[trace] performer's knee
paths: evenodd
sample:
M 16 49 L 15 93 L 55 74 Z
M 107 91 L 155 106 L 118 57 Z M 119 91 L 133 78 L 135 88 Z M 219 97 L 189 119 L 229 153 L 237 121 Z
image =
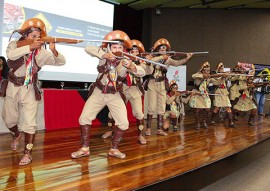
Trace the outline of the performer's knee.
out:
M 129 124 L 128 120 L 123 120 L 125 121 L 121 121 L 121 124 L 120 122 L 118 126 L 119 128 L 119 129 L 123 130 L 127 130 L 129 128 Z
M 144 119 L 144 115 L 141 111 L 141 113 L 137 113 L 133 115 L 136 117 L 136 119 L 140 120 Z
M 82 125 L 91 125 L 92 124 L 92 120 L 88 117 L 83 115 L 81 115 L 79 119 L 79 124 Z

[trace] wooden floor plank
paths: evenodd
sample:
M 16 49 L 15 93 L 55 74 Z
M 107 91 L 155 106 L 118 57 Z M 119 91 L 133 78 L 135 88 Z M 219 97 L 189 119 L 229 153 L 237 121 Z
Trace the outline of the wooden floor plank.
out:
M 70 153 L 78 149 L 80 141 L 80 128 L 64 129 L 46 132 L 47 131 L 39 131 L 37 135 L 33 153 L 33 161 L 30 165 L 23 167 L 19 167 L 18 163 L 22 155 L 23 144 L 17 152 L 12 152 L 10 149 L 11 135 L 7 134 L 0 134 L 0 189 L 3 190 L 112 190 L 132 190 L 176 176 L 204 166 L 232 155 L 248 148 L 269 138 L 270 136 L 270 119 L 266 118 L 258 117 L 254 127 L 247 127 L 247 117 L 240 118 L 237 124 L 237 128 L 231 128 L 225 127 L 223 123 L 219 123 L 206 129 L 195 130 L 195 122 L 192 114 L 189 113 L 181 124 L 178 131 L 173 133 L 170 128 L 168 136 L 156 136 L 155 123 L 153 123 L 151 136 L 147 137 L 148 145 L 142 145 L 138 144 L 137 132 L 135 125 L 131 124 L 125 135 L 120 145 L 120 150 L 127 154 L 127 158 L 122 160 L 106 156 L 110 146 L 110 140 L 105 140 L 100 137 L 107 129 L 107 127 L 101 126 L 92 128 L 90 142 L 91 156 L 79 159 L 70 159 Z M 21 144 L 25 141 L 22 139 Z

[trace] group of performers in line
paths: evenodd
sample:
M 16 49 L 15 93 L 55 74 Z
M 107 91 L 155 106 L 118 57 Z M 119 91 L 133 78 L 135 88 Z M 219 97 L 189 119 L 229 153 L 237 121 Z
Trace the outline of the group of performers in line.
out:
M 89 138 L 92 122 L 103 107 L 107 106 L 109 110 L 109 129 L 102 137 L 111 139 L 111 147 L 108 152 L 109 156 L 122 159 L 127 156 L 118 149 L 119 144 L 123 137 L 124 133 L 130 126 L 127 117 L 126 102 L 130 101 L 133 114 L 137 119 L 138 142 L 142 144 L 147 144 L 146 136 L 151 136 L 151 128 L 153 113 L 157 113 L 157 127 L 156 136 L 166 136 L 169 125 L 173 124 L 173 130 L 177 131 L 177 124 L 182 120 L 184 104 L 189 103 L 190 108 L 194 108 L 196 121 L 196 129 L 200 129 L 201 125 L 207 129 L 207 118 L 211 115 L 211 123 L 215 124 L 215 118 L 221 108 L 226 108 L 229 121 L 229 127 L 235 127 L 234 118 L 235 111 L 251 111 L 248 125 L 253 125 L 256 112 L 256 106 L 251 92 L 255 86 L 252 77 L 244 74 L 242 69 L 237 67 L 235 75 L 224 73 L 224 66 L 221 62 L 217 67 L 216 74 L 211 74 L 209 62 L 204 63 L 198 72 L 192 75 L 195 88 L 191 91 L 179 92 L 176 81 L 168 82 L 166 74 L 168 66 L 179 66 L 188 62 L 193 54 L 187 52 L 184 59 L 175 60 L 166 53 L 171 47 L 167 39 L 161 38 L 155 43 L 152 49 L 152 54 L 146 54 L 143 59 L 141 54 L 145 52 L 143 44 L 137 40 L 131 40 L 125 32 L 118 30 L 109 32 L 105 37 L 101 47 L 89 46 L 85 48 L 86 53 L 93 57 L 97 57 L 99 61 L 97 68 L 98 74 L 96 81 L 90 86 L 89 95 L 79 118 L 81 137 L 81 147 L 71 154 L 71 158 L 80 158 L 90 155 Z M 7 87 L 6 87 L 2 117 L 13 136 L 11 147 L 14 152 L 18 149 L 21 137 L 25 136 L 24 155 L 18 165 L 26 165 L 32 162 L 32 152 L 37 126 L 36 120 L 37 104 L 41 97 L 37 84 L 37 72 L 45 65 L 53 65 L 58 66 L 66 64 L 65 57 L 56 49 L 54 41 L 49 43 L 50 52 L 44 48 L 42 38 L 47 36 L 46 28 L 42 20 L 35 18 L 31 18 L 25 22 L 17 32 L 22 35 L 19 40 L 11 41 L 7 48 L 7 64 L 10 69 L 7 78 Z M 144 114 L 142 110 L 142 96 L 147 90 L 148 105 L 147 110 L 147 118 L 146 129 L 144 123 Z M 208 90 L 210 82 L 216 86 L 212 97 Z M 229 78 L 232 84 L 228 90 L 226 82 Z M 213 101 L 214 109 L 210 113 L 211 103 Z M 145 75 L 149 76 L 146 81 L 142 79 Z M 22 120 L 18 126 L 20 116 Z

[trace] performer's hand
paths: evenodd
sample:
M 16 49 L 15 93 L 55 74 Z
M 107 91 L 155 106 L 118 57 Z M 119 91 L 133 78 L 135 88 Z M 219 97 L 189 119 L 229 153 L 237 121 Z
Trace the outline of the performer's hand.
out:
M 176 97 L 180 96 L 182 94 L 180 92 L 176 91 L 174 95 Z
M 58 53 L 55 47 L 55 43 L 54 42 L 50 42 L 49 47 L 51 51 L 52 51 L 56 58 L 58 55 Z
M 50 41 L 49 47 L 51 51 L 56 50 L 55 45 L 55 43 L 51 42 Z
M 166 54 L 163 55 L 163 60 L 166 60 L 170 57 Z
M 146 55 L 146 57 L 144 57 L 148 60 L 150 60 L 154 57 L 151 55 Z
M 128 59 L 123 59 L 121 62 L 124 67 L 129 68 L 131 67 L 132 63 L 132 61 Z
M 210 74 L 208 73 L 203 73 L 203 78 L 205 78 L 205 79 L 210 77 Z
M 104 58 L 110 61 L 114 61 L 116 58 L 116 57 L 113 53 L 111 49 L 109 43 L 107 46 L 107 54 L 106 52 L 103 56 L 102 54 L 102 58 Z
M 224 78 L 228 77 L 228 74 L 226 73 L 225 72 L 222 76 L 222 78 Z
M 112 61 L 113 61 L 117 58 L 116 57 L 113 53 L 109 52 L 110 53 L 106 53 L 101 57 L 106 59 Z
M 30 46 L 30 50 L 32 51 L 38 49 L 42 48 L 41 47 L 44 43 L 44 41 L 39 41 L 38 37 L 37 39 L 36 37 L 33 42 Z
M 252 82 L 250 85 L 249 83 L 249 88 L 255 88 L 256 87 Z
M 188 59 L 189 59 L 194 55 L 192 53 L 188 53 L 186 54 L 187 58 Z

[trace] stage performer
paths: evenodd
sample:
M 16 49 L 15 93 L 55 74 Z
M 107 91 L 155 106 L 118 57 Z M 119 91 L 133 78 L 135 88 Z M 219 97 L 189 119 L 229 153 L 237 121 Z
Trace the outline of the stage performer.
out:
M 201 129 L 200 128 L 200 118 L 202 115 L 203 122 L 203 126 L 204 128 L 208 128 L 208 126 L 206 120 L 207 120 L 210 113 L 211 104 L 211 100 L 209 96 L 209 92 L 208 87 L 210 83 L 214 84 L 215 85 L 221 82 L 218 82 L 220 81 L 210 77 L 210 65 L 208 62 L 204 62 L 198 72 L 192 75 L 193 80 L 194 78 L 194 83 L 195 89 L 191 90 L 196 93 L 190 98 L 189 105 L 190 107 L 195 109 L 196 127 L 197 130 Z
M 124 96 L 123 91 L 123 85 L 122 81 L 126 78 L 127 71 L 133 73 L 139 76 L 144 76 L 145 72 L 142 67 L 133 64 L 132 60 L 120 58 L 116 56 L 116 52 L 122 52 L 131 47 L 131 43 L 128 36 L 124 31 L 116 30 L 107 34 L 104 38 L 104 40 L 119 41 L 119 43 L 102 43 L 102 47 L 107 50 L 103 51 L 100 47 L 88 46 L 84 50 L 90 55 L 100 59 L 97 68 L 99 73 L 95 83 L 92 84 L 90 88 L 89 97 L 85 104 L 79 120 L 81 132 L 82 147 L 77 151 L 71 154 L 71 158 L 78 158 L 88 156 L 90 155 L 89 144 L 89 131 L 92 123 L 99 111 L 107 105 L 112 116 L 115 121 L 116 126 L 113 130 L 112 142 L 108 155 L 118 158 L 124 158 L 127 156 L 118 150 L 118 145 L 121 140 L 125 130 L 127 130 L 129 126 L 127 115 L 126 105 L 121 96 Z
M 230 100 L 229 97 L 229 93 L 228 91 L 226 82 L 228 77 L 224 71 L 224 65 L 223 63 L 219 63 L 216 68 L 216 72 L 217 78 L 215 79 L 219 79 L 219 82 L 216 84 L 214 93 L 216 94 L 213 101 L 214 108 L 212 112 L 211 120 L 211 124 L 215 124 L 215 118 L 218 114 L 220 110 L 221 107 L 224 107 L 226 110 L 228 116 L 229 124 L 228 126 L 233 128 L 236 127 L 236 126 L 233 121 L 233 117 L 232 113 Z M 214 73 L 213 76 L 215 75 Z
M 151 123 L 153 115 L 156 111 L 157 115 L 157 128 L 156 135 L 164 136 L 168 134 L 163 131 L 163 117 L 165 113 L 166 103 L 166 94 L 169 89 L 169 85 L 168 80 L 166 76 L 167 68 L 162 66 L 156 65 L 152 65 L 151 74 L 147 80 L 144 84 L 145 88 L 147 91 L 148 104 L 147 113 L 147 124 L 146 135 L 149 136 L 151 135 Z M 187 53 L 185 58 L 180 60 L 176 60 L 172 59 L 170 55 L 165 53 L 170 50 L 171 46 L 168 40 L 164 38 L 162 38 L 155 42 L 152 49 L 154 53 L 159 53 L 157 54 L 148 55 L 146 58 L 159 63 L 166 65 L 167 67 L 172 66 L 179 66 L 184 64 L 188 62 L 192 55 L 191 53 Z
M 8 85 L 6 91 L 6 96 L 4 99 L 4 103 L 2 116 L 5 123 L 13 135 L 13 140 L 11 146 L 12 150 L 17 150 L 23 132 L 25 136 L 25 144 L 24 155 L 18 165 L 26 165 L 32 162 L 32 158 L 31 154 L 34 142 L 37 126 L 36 117 L 37 113 L 38 101 L 41 100 L 41 92 L 37 86 L 38 76 L 38 71 L 45 65 L 53 65 L 57 66 L 66 64 L 64 56 L 57 51 L 54 43 L 50 43 L 49 46 L 50 52 L 41 46 L 45 43 L 39 39 L 47 36 L 46 29 L 44 22 L 37 18 L 31 18 L 23 23 L 22 27 L 17 32 L 23 36 L 17 41 L 12 41 L 9 43 L 6 51 L 8 60 L 7 62 L 10 69 L 7 79 L 8 79 Z M 32 42 L 28 45 L 24 45 L 24 41 Z M 18 124 L 20 118 L 22 118 L 20 124 Z
M 173 131 L 177 131 L 178 127 L 177 126 L 177 121 L 179 121 L 181 122 L 183 115 L 184 110 L 182 110 L 183 104 L 189 103 L 188 102 L 191 97 L 192 94 L 185 98 L 184 99 L 183 94 L 185 94 L 185 92 L 179 92 L 178 90 L 178 86 L 175 80 L 172 80 L 170 83 L 170 89 L 167 93 L 166 106 L 166 110 L 165 114 L 163 118 L 164 119 L 163 128 L 164 130 L 168 130 L 171 123 L 173 126 Z M 178 119 L 181 118 L 180 120 Z
M 126 102 L 130 101 L 132 108 L 133 115 L 136 117 L 136 121 L 138 133 L 138 142 L 141 144 L 146 144 L 147 142 L 143 134 L 144 124 L 144 114 L 142 110 L 142 95 L 144 95 L 144 90 L 142 86 L 142 76 L 138 76 L 131 71 L 128 71 L 126 77 L 126 78 L 123 82 L 123 91 L 126 98 Z M 132 48 L 128 50 L 130 54 L 137 56 L 139 56 L 139 53 L 144 53 L 145 51 L 143 44 L 138 40 L 134 39 L 132 41 L 131 39 Z M 110 128 L 114 128 L 114 121 L 112 118 L 110 112 L 109 115 L 109 121 L 108 125 L 111 131 L 107 131 L 103 136 L 102 134 L 102 138 L 107 138 L 111 136 L 112 136 L 112 129 Z M 146 72 L 147 75 L 147 68 L 148 68 L 145 63 L 145 61 L 140 60 L 137 60 L 132 62 L 138 66 L 138 67 L 142 67 Z
M 256 83 L 253 83 L 254 78 L 252 77 L 254 76 L 250 76 L 245 78 L 247 79 L 245 81 L 244 79 L 239 87 L 240 96 L 237 102 L 234 106 L 234 109 L 240 112 L 246 112 L 250 111 L 250 115 L 248 121 L 248 125 L 250 126 L 254 126 L 254 122 L 257 112 L 257 107 L 255 98 L 254 93 L 254 88 L 260 86 L 256 86 Z
M 238 115 L 239 113 L 234 109 L 234 105 L 238 102 L 240 95 L 241 97 L 240 88 L 241 86 L 245 86 L 246 82 L 246 77 L 245 72 L 241 65 L 239 65 L 237 64 L 232 72 L 238 75 L 233 75 L 229 78 L 227 79 L 231 82 L 231 86 L 229 88 L 229 96 L 231 104 L 232 111 L 233 117 L 234 120 L 237 121 Z

